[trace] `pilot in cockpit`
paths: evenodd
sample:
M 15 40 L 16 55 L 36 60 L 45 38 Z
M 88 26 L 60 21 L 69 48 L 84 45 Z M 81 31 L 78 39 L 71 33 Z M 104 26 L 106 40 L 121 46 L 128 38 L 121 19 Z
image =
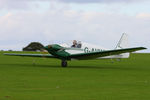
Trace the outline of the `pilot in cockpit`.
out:
M 76 48 L 77 46 L 77 41 L 75 40 L 73 40 L 73 45 L 70 47 Z
M 78 44 L 76 40 L 73 40 L 73 45 L 70 47 L 75 48 L 81 48 L 82 45 L 80 40 L 79 42 L 78 40 Z

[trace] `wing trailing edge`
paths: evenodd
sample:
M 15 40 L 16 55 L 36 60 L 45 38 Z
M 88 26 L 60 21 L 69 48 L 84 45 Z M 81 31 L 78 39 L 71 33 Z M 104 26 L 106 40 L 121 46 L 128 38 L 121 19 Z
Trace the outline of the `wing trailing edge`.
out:
M 128 53 L 137 51 L 146 49 L 148 48 L 142 47 L 136 47 L 134 48 L 130 48 L 120 49 L 110 50 L 98 52 L 85 53 L 75 54 L 70 55 L 70 58 L 81 59 L 92 59 L 100 57 L 104 57 L 114 55 L 118 55 L 124 53 Z

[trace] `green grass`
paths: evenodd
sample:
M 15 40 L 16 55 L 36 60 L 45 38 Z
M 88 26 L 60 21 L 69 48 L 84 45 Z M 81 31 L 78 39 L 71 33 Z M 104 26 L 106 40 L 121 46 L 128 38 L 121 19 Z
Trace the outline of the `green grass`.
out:
M 7 56 L 1 55 L 5 52 L 0 52 L 0 100 L 149 100 L 150 98 L 150 54 L 132 54 L 130 59 L 122 59 L 121 62 L 117 62 L 117 61 L 113 63 L 109 60 L 98 60 L 76 61 L 72 61 L 67 64 L 70 65 L 66 68 L 60 68 L 60 61 L 55 59 L 37 58 L 17 57 Z

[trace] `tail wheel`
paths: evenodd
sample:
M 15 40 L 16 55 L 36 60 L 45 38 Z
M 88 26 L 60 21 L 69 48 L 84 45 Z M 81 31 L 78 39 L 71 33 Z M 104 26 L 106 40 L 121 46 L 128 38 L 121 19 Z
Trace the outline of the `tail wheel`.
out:
M 67 61 L 63 60 L 62 61 L 61 66 L 63 67 L 67 67 Z

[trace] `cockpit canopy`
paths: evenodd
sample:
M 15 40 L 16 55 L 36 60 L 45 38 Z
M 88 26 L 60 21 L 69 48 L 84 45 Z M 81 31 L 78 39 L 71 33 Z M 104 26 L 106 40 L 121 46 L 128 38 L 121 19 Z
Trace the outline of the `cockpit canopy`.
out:
M 81 48 L 82 46 L 82 45 L 81 41 L 79 41 L 73 40 L 71 47 L 72 48 Z
M 73 40 L 74 41 L 70 41 L 66 43 L 61 44 L 61 46 L 69 48 L 82 48 L 82 44 L 81 41 Z

